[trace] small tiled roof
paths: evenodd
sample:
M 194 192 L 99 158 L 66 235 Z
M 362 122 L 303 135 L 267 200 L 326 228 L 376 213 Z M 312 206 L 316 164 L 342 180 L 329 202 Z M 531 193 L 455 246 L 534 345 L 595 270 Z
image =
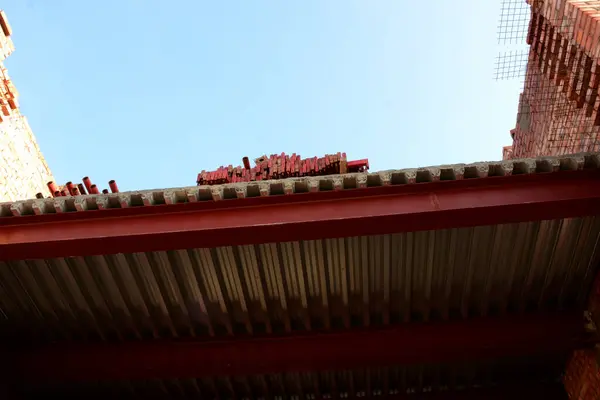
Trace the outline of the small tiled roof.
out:
M 587 168 L 600 168 L 600 153 L 582 153 L 573 155 L 528 159 L 518 159 L 467 164 L 458 164 L 384 171 L 372 173 L 352 173 L 324 176 L 291 178 L 253 182 L 235 183 L 219 185 L 206 185 L 176 188 L 147 190 L 115 193 L 25 200 L 0 204 L 0 217 L 6 217 L 49 214 L 118 208 L 137 207 L 203 201 L 219 201 L 229 199 L 284 195 L 323 191 L 342 190 L 390 185 L 407 185 L 439 181 L 451 181 L 513 175 L 548 173 L 564 170 L 575 170 Z

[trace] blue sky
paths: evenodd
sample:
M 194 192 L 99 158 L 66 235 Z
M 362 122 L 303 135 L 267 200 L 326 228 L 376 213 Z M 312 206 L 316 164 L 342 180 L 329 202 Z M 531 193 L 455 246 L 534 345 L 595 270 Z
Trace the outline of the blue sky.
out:
M 509 129 L 514 129 L 520 81 L 494 81 L 494 61 L 500 50 L 496 38 L 500 0 L 411 0 L 197 1 L 108 0 L 103 2 L 55 0 L 10 0 L 2 2 L 12 27 L 16 52 L 5 62 L 21 96 L 21 106 L 59 183 L 89 175 L 98 186 L 107 187 L 108 180 L 116 178 L 121 190 L 194 185 L 198 171 L 241 162 L 241 157 L 284 152 L 313 157 L 344 150 L 351 159 L 369 158 L 373 170 L 501 159 L 502 146 L 510 144 Z

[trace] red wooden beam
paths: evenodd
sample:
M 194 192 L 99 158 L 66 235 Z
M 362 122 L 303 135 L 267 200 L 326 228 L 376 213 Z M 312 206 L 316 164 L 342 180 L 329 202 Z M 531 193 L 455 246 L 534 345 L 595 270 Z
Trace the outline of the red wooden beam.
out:
M 453 390 L 416 394 L 396 395 L 386 396 L 387 399 L 394 400 L 501 400 L 524 399 L 536 398 L 547 400 L 568 400 L 568 396 L 562 384 L 558 382 L 530 382 L 524 381 L 483 388 L 468 388 L 460 390 Z M 369 400 L 379 398 L 372 396 Z
M 355 236 L 497 224 L 594 215 L 600 214 L 600 169 L 551 173 L 406 185 L 397 185 L 360 189 L 191 203 L 4 218 L 0 220 L 0 260 L 105 254 L 112 253 L 168 250 L 180 248 L 207 247 Z
M 349 396 L 348 399 L 379 400 L 383 398 L 391 400 L 494 400 L 531 399 L 535 398 L 546 400 L 569 400 L 563 385 L 559 382 L 553 381 L 549 382 L 527 381 L 503 383 L 495 386 L 479 387 L 445 390 L 423 393 L 366 395 L 365 397 Z M 108 385 L 104 385 L 100 391 L 97 386 L 78 387 L 75 389 L 69 386 L 65 394 L 65 388 L 51 389 L 47 387 L 40 388 L 28 386 L 26 390 L 2 391 L 0 386 L 0 396 L 5 399 L 38 398 L 84 398 L 88 400 L 104 400 L 108 398 L 132 398 L 131 392 L 127 391 L 117 384 L 112 391 Z M 163 399 L 172 399 L 171 394 L 162 392 L 153 394 L 152 399 L 158 400 Z M 329 398 L 341 398 L 333 396 Z M 14 393 L 14 397 L 9 396 Z M 119 397 L 123 395 L 128 397 Z
M 112 344 L 56 344 L 41 348 L 31 348 L 16 354 L 10 365 L 22 375 L 23 379 L 68 381 L 77 380 L 180 378 L 222 375 L 249 375 L 282 372 L 332 370 L 393 365 L 428 364 L 490 359 L 499 357 L 549 355 L 567 355 L 570 350 L 584 345 L 582 317 L 578 314 L 556 314 L 486 318 L 455 322 L 418 324 L 411 324 L 389 329 L 352 331 L 291 336 L 199 341 L 176 341 L 158 340 Z

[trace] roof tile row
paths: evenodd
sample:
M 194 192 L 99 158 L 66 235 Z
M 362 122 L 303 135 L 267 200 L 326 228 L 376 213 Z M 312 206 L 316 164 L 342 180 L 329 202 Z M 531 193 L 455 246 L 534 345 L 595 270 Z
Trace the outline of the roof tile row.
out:
M 410 184 L 503 176 L 554 172 L 562 170 L 578 170 L 586 168 L 600 168 L 600 153 L 582 153 L 573 155 L 528 159 L 518 159 L 493 162 L 484 162 L 468 164 L 457 164 L 396 170 L 389 170 L 372 173 L 351 173 L 339 175 L 300 177 L 253 182 L 232 183 L 219 185 L 206 185 L 178 188 L 149 190 L 26 200 L 6 203 L 0 203 L 0 217 L 9 217 L 95 210 L 206 201 L 218 201 L 227 199 L 283 195 L 312 192 L 355 189 L 359 188 Z

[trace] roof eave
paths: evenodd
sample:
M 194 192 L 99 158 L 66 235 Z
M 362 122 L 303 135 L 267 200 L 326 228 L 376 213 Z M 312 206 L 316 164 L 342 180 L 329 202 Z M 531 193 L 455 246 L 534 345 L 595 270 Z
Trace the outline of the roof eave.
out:
M 10 218 L 0 220 L 0 261 L 5 260 L 110 254 L 126 252 L 161 251 L 184 248 L 266 243 L 382 234 L 589 216 L 600 214 L 600 169 L 594 168 L 564 171 L 433 182 L 421 185 L 393 184 L 354 190 L 324 191 L 291 196 L 271 196 L 216 202 L 199 202 L 146 207 L 137 207 Z

